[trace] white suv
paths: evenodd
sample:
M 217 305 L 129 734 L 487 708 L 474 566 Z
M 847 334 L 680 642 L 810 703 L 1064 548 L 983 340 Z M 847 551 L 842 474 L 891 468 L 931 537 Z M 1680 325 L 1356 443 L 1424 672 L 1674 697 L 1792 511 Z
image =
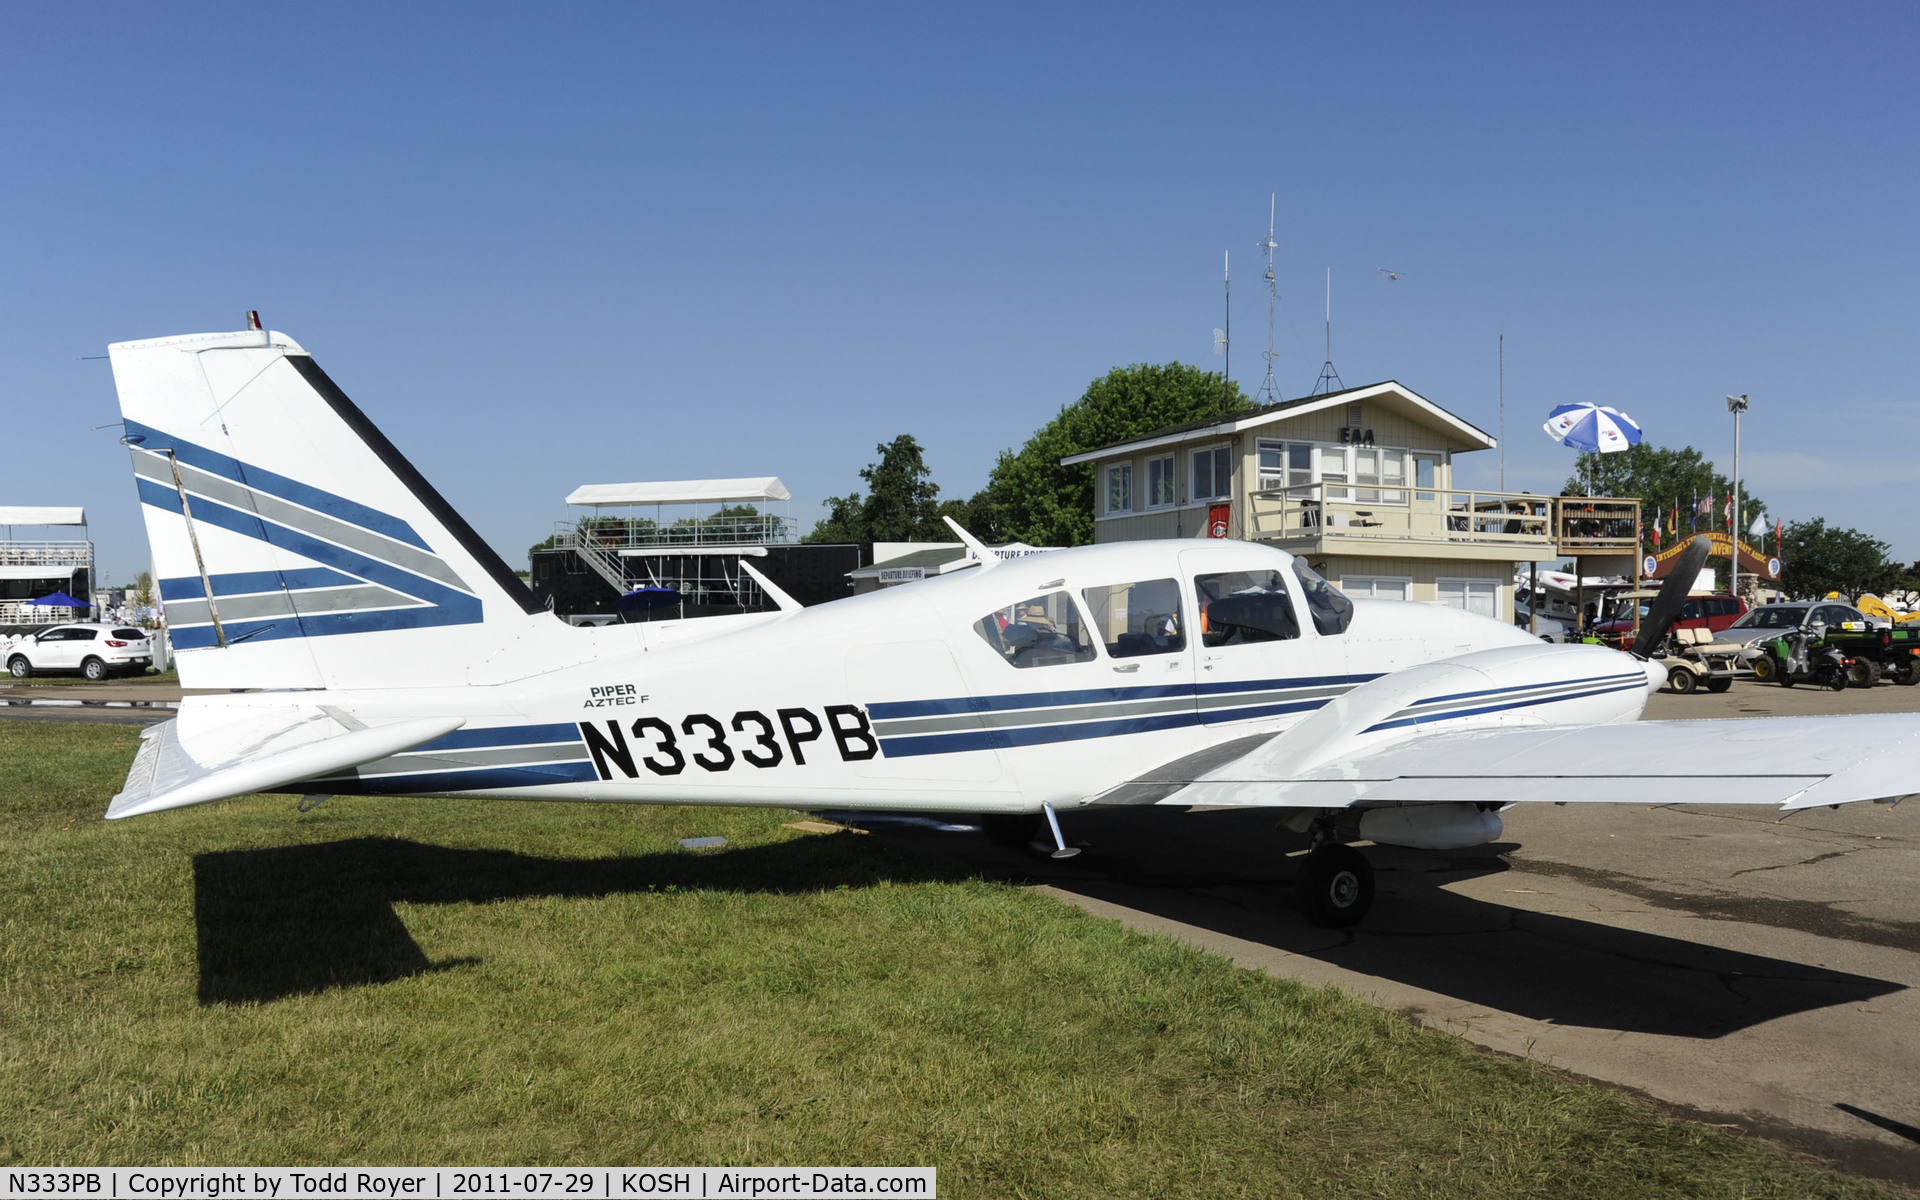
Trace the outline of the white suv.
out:
M 101 624 L 60 625 L 20 638 L 5 651 L 7 669 L 14 679 L 25 679 L 37 672 L 76 672 L 91 680 L 100 680 L 118 672 L 139 674 L 152 664 L 152 647 L 147 633 L 136 628 Z

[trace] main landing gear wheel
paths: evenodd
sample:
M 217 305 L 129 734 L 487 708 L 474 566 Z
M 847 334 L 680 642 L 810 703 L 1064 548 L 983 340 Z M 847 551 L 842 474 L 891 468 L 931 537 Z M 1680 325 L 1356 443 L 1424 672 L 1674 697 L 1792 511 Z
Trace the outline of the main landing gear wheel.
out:
M 1693 672 L 1683 667 L 1675 667 L 1670 671 L 1668 682 L 1670 687 L 1675 693 L 1684 695 L 1693 693 L 1697 682 Z
M 1375 889 L 1373 869 L 1364 856 L 1352 847 L 1336 843 L 1328 843 L 1315 848 L 1302 863 L 1295 885 L 1303 914 L 1315 925 L 1334 928 L 1350 927 L 1365 917 L 1373 902 Z

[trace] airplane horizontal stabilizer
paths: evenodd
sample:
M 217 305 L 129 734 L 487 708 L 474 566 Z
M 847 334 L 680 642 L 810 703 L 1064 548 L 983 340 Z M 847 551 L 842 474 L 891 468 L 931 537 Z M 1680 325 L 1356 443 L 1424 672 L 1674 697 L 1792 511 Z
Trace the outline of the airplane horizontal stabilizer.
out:
M 1427 734 L 1333 762 L 1293 771 L 1263 752 L 1277 739 L 1243 740 L 1245 751 L 1226 764 L 1196 760 L 1185 781 L 1170 777 L 1171 763 L 1140 779 L 1154 787 L 1131 802 L 1216 806 L 1359 807 L 1381 804 L 1444 802 L 1512 803 L 1777 804 L 1787 811 L 1859 801 L 1892 800 L 1920 792 L 1920 713 L 1874 715 L 1636 722 L 1588 726 L 1530 726 Z
M 370 728 L 346 729 L 334 718 L 317 710 L 287 712 L 283 710 L 229 727 L 228 743 L 241 747 L 234 757 L 213 764 L 202 763 L 189 756 L 180 744 L 178 719 L 147 729 L 124 790 L 112 799 L 106 817 L 117 819 L 267 791 L 371 762 L 440 738 L 466 724 L 463 717 L 430 717 Z

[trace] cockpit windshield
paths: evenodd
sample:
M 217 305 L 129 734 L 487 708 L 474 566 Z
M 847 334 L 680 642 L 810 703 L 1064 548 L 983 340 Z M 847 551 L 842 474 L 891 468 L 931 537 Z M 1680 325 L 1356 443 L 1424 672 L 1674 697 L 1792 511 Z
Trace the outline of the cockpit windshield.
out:
M 1337 635 L 1345 632 L 1351 622 L 1354 609 L 1352 602 L 1299 558 L 1295 558 L 1292 564 L 1294 573 L 1301 584 L 1316 630 L 1323 635 Z
M 1194 579 L 1201 606 L 1202 644 L 1211 647 L 1299 638 L 1300 627 L 1282 575 L 1274 570 L 1199 575 Z
M 1097 655 L 1068 592 L 1060 590 L 1027 599 L 989 614 L 974 624 L 977 634 L 1009 664 L 1021 669 L 1088 661 Z

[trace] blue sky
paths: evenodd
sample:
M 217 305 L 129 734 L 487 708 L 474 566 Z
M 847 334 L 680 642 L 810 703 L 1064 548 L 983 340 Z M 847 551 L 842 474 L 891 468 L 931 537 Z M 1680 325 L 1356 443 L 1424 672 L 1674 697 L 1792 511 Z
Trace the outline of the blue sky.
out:
M 895 433 L 919 437 L 946 495 L 975 491 L 993 462 L 1115 364 L 1180 359 L 1215 368 L 1222 251 L 1234 256 L 1234 376 L 1252 393 L 1264 373 L 1265 299 L 1254 249 L 1278 191 L 1278 380 L 1285 397 L 1308 391 L 1321 363 L 1323 279 L 1333 271 L 1335 364 L 1349 385 L 1393 377 L 1490 430 L 1496 426 L 1496 338 L 1507 336 L 1507 485 L 1556 489 L 1573 459 L 1538 430 L 1554 403 L 1589 400 L 1623 407 L 1659 442 L 1732 457 L 1725 392 L 1753 395 L 1742 451 L 1748 486 L 1788 520 L 1817 515 L 1862 528 L 1920 559 L 1905 500 L 1920 482 L 1910 357 L 1916 328 L 1917 10 L 1910 6 L 1092 6 L 1082 7 L 495 5 L 0 5 L 0 430 L 0 503 L 85 503 L 104 568 L 124 582 L 147 558 L 125 454 L 99 425 L 117 417 L 104 346 L 114 340 L 237 327 L 248 307 L 299 340 L 511 562 L 567 514 L 561 498 L 579 483 L 779 473 L 809 523 Z M 1497 454 L 1463 458 L 1461 481 L 1493 486 Z

